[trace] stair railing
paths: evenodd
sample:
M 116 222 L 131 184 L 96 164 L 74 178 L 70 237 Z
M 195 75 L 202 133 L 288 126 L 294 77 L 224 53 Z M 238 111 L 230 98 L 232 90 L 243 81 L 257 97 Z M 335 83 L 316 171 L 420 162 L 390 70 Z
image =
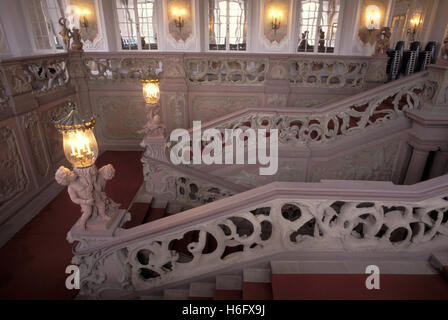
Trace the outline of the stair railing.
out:
M 210 128 L 223 129 L 249 128 L 256 129 L 279 129 L 279 144 L 315 144 L 330 143 L 338 139 L 361 132 L 369 128 L 379 126 L 384 123 L 404 116 L 404 111 L 419 109 L 423 103 L 431 99 L 435 92 L 436 86 L 433 82 L 429 81 L 428 72 L 422 72 L 403 79 L 388 83 L 338 101 L 309 109 L 273 108 L 246 108 L 201 124 L 203 130 Z M 191 136 L 193 131 L 191 127 L 189 131 Z
M 226 269 L 253 262 L 267 261 L 275 255 L 296 252 L 336 251 L 347 252 L 373 251 L 378 252 L 421 252 L 447 246 L 448 226 L 448 175 L 410 186 L 400 186 L 385 182 L 327 181 L 319 183 L 274 183 L 248 191 L 193 209 L 127 230 L 117 229 L 112 237 L 91 242 L 87 245 L 80 239 L 68 238 L 79 243 L 74 248 L 74 263 L 79 264 L 81 271 L 81 296 L 93 298 L 135 297 L 140 294 L 153 292 L 165 286 L 222 272 Z

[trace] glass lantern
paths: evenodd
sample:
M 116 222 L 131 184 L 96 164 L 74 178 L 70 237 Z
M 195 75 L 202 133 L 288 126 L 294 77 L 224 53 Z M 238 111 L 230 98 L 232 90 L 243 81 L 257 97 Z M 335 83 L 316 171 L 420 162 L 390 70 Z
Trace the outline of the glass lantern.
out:
M 151 79 L 149 80 L 143 80 L 141 81 L 143 85 L 142 89 L 144 98 L 146 103 L 149 104 L 156 104 L 159 102 L 160 96 L 159 80 L 157 79 Z
M 82 119 L 77 112 L 73 103 L 68 104 L 72 107 L 72 111 L 65 117 L 55 122 L 55 125 L 59 132 L 61 132 L 63 136 L 63 145 L 64 153 L 68 161 L 76 168 L 84 168 L 92 166 L 95 162 L 98 156 L 98 145 L 93 130 L 96 121 L 92 118 L 88 120 Z

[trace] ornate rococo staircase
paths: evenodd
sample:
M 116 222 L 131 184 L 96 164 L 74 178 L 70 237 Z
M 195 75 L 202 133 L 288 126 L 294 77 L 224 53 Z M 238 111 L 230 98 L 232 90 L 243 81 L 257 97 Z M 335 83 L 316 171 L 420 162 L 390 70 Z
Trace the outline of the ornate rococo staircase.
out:
M 144 117 L 138 117 L 141 98 L 139 79 L 146 69 L 162 67 L 162 103 L 160 113 L 163 123 L 150 111 L 142 145 L 145 150 L 143 158 L 145 182 L 129 210 L 132 217 L 124 209 L 107 232 L 94 232 L 87 237 L 79 237 L 71 231 L 68 238 L 75 242 L 73 263 L 81 266 L 81 298 L 117 298 L 162 297 L 165 290 L 188 288 L 190 283 L 213 283 L 222 275 L 242 277 L 244 270 L 268 270 L 276 262 L 318 259 L 320 254 L 335 261 L 357 258 L 364 249 L 373 260 L 428 262 L 431 253 L 446 250 L 448 181 L 446 176 L 448 155 L 447 131 L 448 77 L 447 67 L 432 65 L 425 71 L 384 85 L 386 57 L 351 57 L 345 56 L 315 57 L 304 55 L 273 55 L 182 53 L 99 53 L 61 54 L 7 59 L 0 62 L 0 84 L 1 140 L 6 151 L 2 156 L 4 165 L 14 163 L 14 170 L 7 170 L 16 185 L 7 188 L 1 199 L 1 233 L 11 235 L 36 214 L 49 198 L 61 190 L 52 185 L 54 172 L 64 161 L 59 135 L 50 121 L 66 114 L 65 103 L 68 98 L 77 100 L 82 112 L 98 113 L 102 118 L 96 132 L 102 148 L 112 150 L 134 148 L 140 139 L 135 124 L 144 124 Z M 203 128 L 279 128 L 279 172 L 268 179 L 258 177 L 258 166 L 173 166 L 169 160 L 168 132 L 178 127 L 189 127 L 191 120 L 203 119 Z M 106 127 L 113 122 L 126 135 L 114 136 Z M 437 257 L 437 268 L 442 270 L 448 263 Z M 116 121 L 117 99 L 120 103 L 120 121 Z
M 140 298 L 144 299 L 209 298 L 256 298 L 242 288 L 252 282 L 262 282 L 264 298 L 285 298 L 286 293 L 275 289 L 283 271 L 270 266 L 297 264 L 299 260 L 308 265 L 328 265 L 323 272 L 327 276 L 335 270 L 359 278 L 367 262 L 380 263 L 389 275 L 406 273 L 428 275 L 435 291 L 427 292 L 425 297 L 446 297 L 445 286 L 440 284 L 437 273 L 444 271 L 448 226 L 448 175 L 444 175 L 446 162 L 440 161 L 446 156 L 448 120 L 443 92 L 435 74 L 439 72 L 446 78 L 446 69 L 434 67 L 428 71 L 369 90 L 353 97 L 306 112 L 291 110 L 243 110 L 208 123 L 204 127 L 234 128 L 239 127 L 278 127 L 281 138 L 279 160 L 291 149 L 316 153 L 327 148 L 355 148 L 354 144 L 386 141 L 389 135 L 400 135 L 409 146 L 407 155 L 395 159 L 396 163 L 403 162 L 397 176 L 404 185 L 375 181 L 324 180 L 317 182 L 275 182 L 252 188 L 234 183 L 219 175 L 219 170 L 193 166 L 173 166 L 168 159 L 169 146 L 163 125 L 151 118 L 148 132 L 142 144 L 146 149 L 143 157 L 145 181 L 130 210 L 135 218 L 141 217 L 126 229 L 121 227 L 129 220 L 129 214 L 123 213 L 108 237 L 92 235 L 81 239 L 70 233 L 69 241 L 78 241 L 74 248 L 74 261 L 81 266 L 82 284 L 80 298 Z M 410 297 L 392 290 L 387 293 L 391 298 Z M 249 281 L 251 274 L 260 274 L 260 279 Z M 297 274 L 303 274 L 303 266 L 297 266 Z M 409 280 L 418 288 L 416 277 Z M 420 183 L 425 174 L 431 179 Z M 233 284 L 234 288 L 227 287 L 221 283 Z M 273 284 L 268 286 L 269 273 Z M 430 260 L 436 269 L 428 267 Z M 433 161 L 428 161 L 431 151 Z
M 324 179 L 390 181 L 399 184 L 410 184 L 445 174 L 447 119 L 439 100 L 442 92 L 436 79 L 442 71 L 434 67 L 427 71 L 373 88 L 347 98 L 311 109 L 271 108 L 253 108 L 241 110 L 202 124 L 202 130 L 214 128 L 222 132 L 226 129 L 277 129 L 279 133 L 278 171 L 274 176 L 259 176 L 259 165 L 206 165 L 202 164 L 172 165 L 170 158 L 172 143 L 161 125 L 149 118 L 146 134 L 141 145 L 145 148 L 143 157 L 145 185 L 137 196 L 138 202 L 146 202 L 150 199 L 156 198 L 156 206 L 169 204 L 173 211 L 200 205 L 276 181 L 295 182 L 318 182 Z M 202 142 L 201 149 L 208 147 L 207 143 Z M 429 155 L 433 161 L 428 165 Z
M 448 231 L 448 175 L 410 186 L 399 186 L 386 182 L 327 181 L 319 183 L 274 183 L 205 205 L 128 229 L 118 227 L 127 221 L 125 215 L 109 235 L 100 237 L 93 232 L 87 237 L 77 238 L 75 234 L 69 233 L 69 241 L 79 241 L 74 248 L 74 262 L 80 265 L 81 275 L 81 298 L 130 298 L 160 296 L 165 289 L 182 288 L 193 282 L 208 282 L 220 274 L 237 275 L 248 269 L 265 269 L 270 262 L 281 261 L 298 261 L 335 263 L 358 262 L 358 269 L 349 269 L 353 275 L 361 273 L 359 267 L 368 261 L 398 266 L 394 269 L 384 267 L 392 274 L 407 268 L 412 271 L 424 274 L 431 274 L 427 269 L 423 270 L 414 266 L 427 264 L 431 254 L 446 251 Z M 442 262 L 442 271 L 447 262 Z

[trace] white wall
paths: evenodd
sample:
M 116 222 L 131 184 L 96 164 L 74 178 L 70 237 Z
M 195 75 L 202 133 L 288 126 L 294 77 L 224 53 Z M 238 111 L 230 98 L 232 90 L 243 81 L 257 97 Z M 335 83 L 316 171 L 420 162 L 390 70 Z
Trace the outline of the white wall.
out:
M 443 43 L 445 32 L 448 25 L 448 0 L 440 0 L 439 5 L 435 11 L 434 21 L 430 30 L 428 40 L 433 40 L 438 42 Z
M 25 56 L 34 54 L 31 42 L 26 26 L 25 19 L 20 2 L 21 1 L 0 0 L 0 20 L 3 27 L 4 34 L 6 37 L 9 48 L 9 52 L 5 52 L 6 55 L 19 56 Z

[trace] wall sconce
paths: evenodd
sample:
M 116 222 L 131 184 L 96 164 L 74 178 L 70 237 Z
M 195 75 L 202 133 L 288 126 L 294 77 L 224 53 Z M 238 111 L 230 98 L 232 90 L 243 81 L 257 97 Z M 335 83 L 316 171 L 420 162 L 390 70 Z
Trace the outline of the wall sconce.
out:
M 283 17 L 283 12 L 280 10 L 276 10 L 274 9 L 270 11 L 271 25 L 272 30 L 273 30 L 275 34 L 279 28 L 280 30 L 282 15 Z
M 410 27 L 409 27 L 407 32 L 411 37 L 411 41 L 415 41 L 415 37 L 416 33 L 421 21 L 421 19 L 420 15 L 417 14 L 416 13 L 410 21 Z
M 366 26 L 367 30 L 372 31 L 380 28 L 380 21 L 381 15 L 379 7 L 375 5 L 368 5 L 365 12 L 366 16 Z
M 63 135 L 63 145 L 64 153 L 68 161 L 76 168 L 85 168 L 93 166 L 98 156 L 98 145 L 93 130 L 96 120 L 92 118 L 86 120 L 81 117 L 76 109 L 76 105 L 72 102 L 69 102 L 69 105 L 72 109 L 70 113 L 65 117 L 55 122 L 56 129 Z
M 88 17 L 91 13 L 89 9 L 83 8 L 77 8 L 75 11 L 75 12 L 79 19 L 80 27 L 83 28 L 87 29 L 88 28 L 88 24 L 87 15 Z
M 173 12 L 175 25 L 178 29 L 179 28 L 181 34 L 184 23 L 185 23 L 184 18 L 186 14 L 186 10 L 182 8 L 183 9 L 174 8 L 172 14 Z

